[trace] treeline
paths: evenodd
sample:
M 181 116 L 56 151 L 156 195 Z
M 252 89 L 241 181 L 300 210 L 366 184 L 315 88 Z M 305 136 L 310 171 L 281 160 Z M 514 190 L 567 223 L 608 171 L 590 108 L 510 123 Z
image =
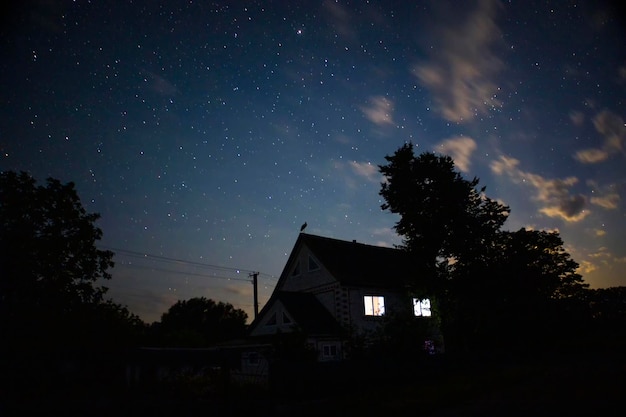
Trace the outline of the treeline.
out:
M 591 291 L 578 272 L 578 265 L 566 250 L 558 232 L 526 229 L 507 231 L 503 227 L 511 212 L 509 207 L 487 196 L 485 187 L 479 187 L 479 178 L 465 179 L 455 168 L 453 160 L 448 156 L 431 153 L 415 154 L 411 143 L 401 147 L 392 155 L 386 157 L 387 163 L 378 167 L 385 178 L 379 193 L 385 199 L 382 208 L 400 216 L 393 229 L 402 237 L 402 248 L 411 254 L 420 273 L 404 282 L 413 297 L 431 298 L 438 326 L 444 336 L 446 353 L 529 353 L 583 345 L 589 348 L 595 343 L 591 338 L 611 339 L 611 334 L 624 338 L 625 321 L 624 308 L 624 287 Z M 394 329 L 402 326 L 392 322 L 387 327 Z M 394 318 L 407 323 L 406 318 Z
M 114 252 L 98 249 L 95 244 L 102 236 L 102 231 L 95 225 L 100 215 L 85 212 L 73 183 L 64 184 L 50 177 L 44 185 L 39 185 L 28 173 L 0 172 L 0 328 L 4 340 L 3 347 L 12 353 L 39 350 L 90 349 L 96 351 L 123 349 L 144 344 L 179 346 L 205 346 L 228 338 L 241 337 L 245 331 L 246 313 L 227 303 L 213 301 L 202 297 L 175 303 L 162 317 L 160 322 L 147 324 L 123 306 L 106 297 L 107 288 L 101 284 L 112 278 L 109 271 L 114 265 Z

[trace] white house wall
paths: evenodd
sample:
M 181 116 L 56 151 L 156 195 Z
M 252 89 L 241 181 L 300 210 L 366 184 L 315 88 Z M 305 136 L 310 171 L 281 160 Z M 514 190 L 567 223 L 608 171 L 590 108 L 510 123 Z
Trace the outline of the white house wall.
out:
M 377 329 L 383 321 L 383 317 L 371 316 L 366 316 L 364 306 L 364 296 L 383 296 L 385 301 L 385 312 L 388 314 L 392 312 L 406 311 L 412 308 L 410 299 L 405 296 L 393 291 L 381 289 L 365 288 L 349 288 L 349 302 L 350 320 L 353 328 L 360 333 L 366 333 L 371 332 Z

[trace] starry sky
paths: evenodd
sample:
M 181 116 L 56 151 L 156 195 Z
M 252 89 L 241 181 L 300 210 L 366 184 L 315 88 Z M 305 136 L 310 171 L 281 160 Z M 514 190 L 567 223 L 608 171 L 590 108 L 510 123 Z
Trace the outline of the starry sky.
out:
M 557 230 L 591 288 L 626 285 L 626 31 L 622 11 L 610 2 L 594 1 L 218 1 L 89 1 L 39 0 L 2 7 L 0 58 L 0 170 L 27 171 L 42 183 L 48 176 L 75 183 L 85 209 L 102 214 L 98 224 L 104 234 L 99 247 L 116 251 L 109 296 L 151 323 L 178 300 L 202 296 L 230 303 L 252 315 L 251 271 L 259 271 L 260 306 L 268 299 L 304 222 L 309 233 L 385 246 L 400 243 L 392 228 L 397 218 L 381 210 L 379 165 L 403 143 L 412 141 L 417 153 L 433 151 L 450 155 L 466 178 L 479 177 L 488 195 L 512 207 L 505 229 L 527 228 Z

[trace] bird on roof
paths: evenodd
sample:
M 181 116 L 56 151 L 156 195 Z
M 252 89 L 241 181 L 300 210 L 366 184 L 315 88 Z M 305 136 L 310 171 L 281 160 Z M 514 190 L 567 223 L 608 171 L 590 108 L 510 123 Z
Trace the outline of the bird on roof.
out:
M 307 226 L 307 222 L 306 222 L 304 223 L 303 223 L 300 229 L 300 232 L 303 232 Z

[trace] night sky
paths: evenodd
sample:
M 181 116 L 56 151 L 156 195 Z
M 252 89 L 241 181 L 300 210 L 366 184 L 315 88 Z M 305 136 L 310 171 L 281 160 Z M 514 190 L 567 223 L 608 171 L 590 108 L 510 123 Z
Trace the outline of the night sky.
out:
M 401 242 L 392 230 L 396 217 L 381 210 L 379 164 L 405 142 L 414 142 L 417 153 L 433 151 L 450 155 L 466 178 L 479 177 L 488 195 L 512 207 L 505 229 L 527 228 L 557 230 L 591 288 L 626 285 L 626 41 L 625 22 L 612 4 L 598 1 L 217 1 L 41 1 L 3 8 L 0 51 L 0 170 L 27 171 L 42 183 L 48 176 L 75 183 L 86 210 L 102 214 L 98 224 L 104 234 L 100 247 L 116 251 L 109 296 L 151 323 L 179 299 L 202 296 L 231 303 L 252 315 L 251 271 L 259 271 L 261 307 L 268 298 L 305 220 L 308 233 L 386 246 Z

